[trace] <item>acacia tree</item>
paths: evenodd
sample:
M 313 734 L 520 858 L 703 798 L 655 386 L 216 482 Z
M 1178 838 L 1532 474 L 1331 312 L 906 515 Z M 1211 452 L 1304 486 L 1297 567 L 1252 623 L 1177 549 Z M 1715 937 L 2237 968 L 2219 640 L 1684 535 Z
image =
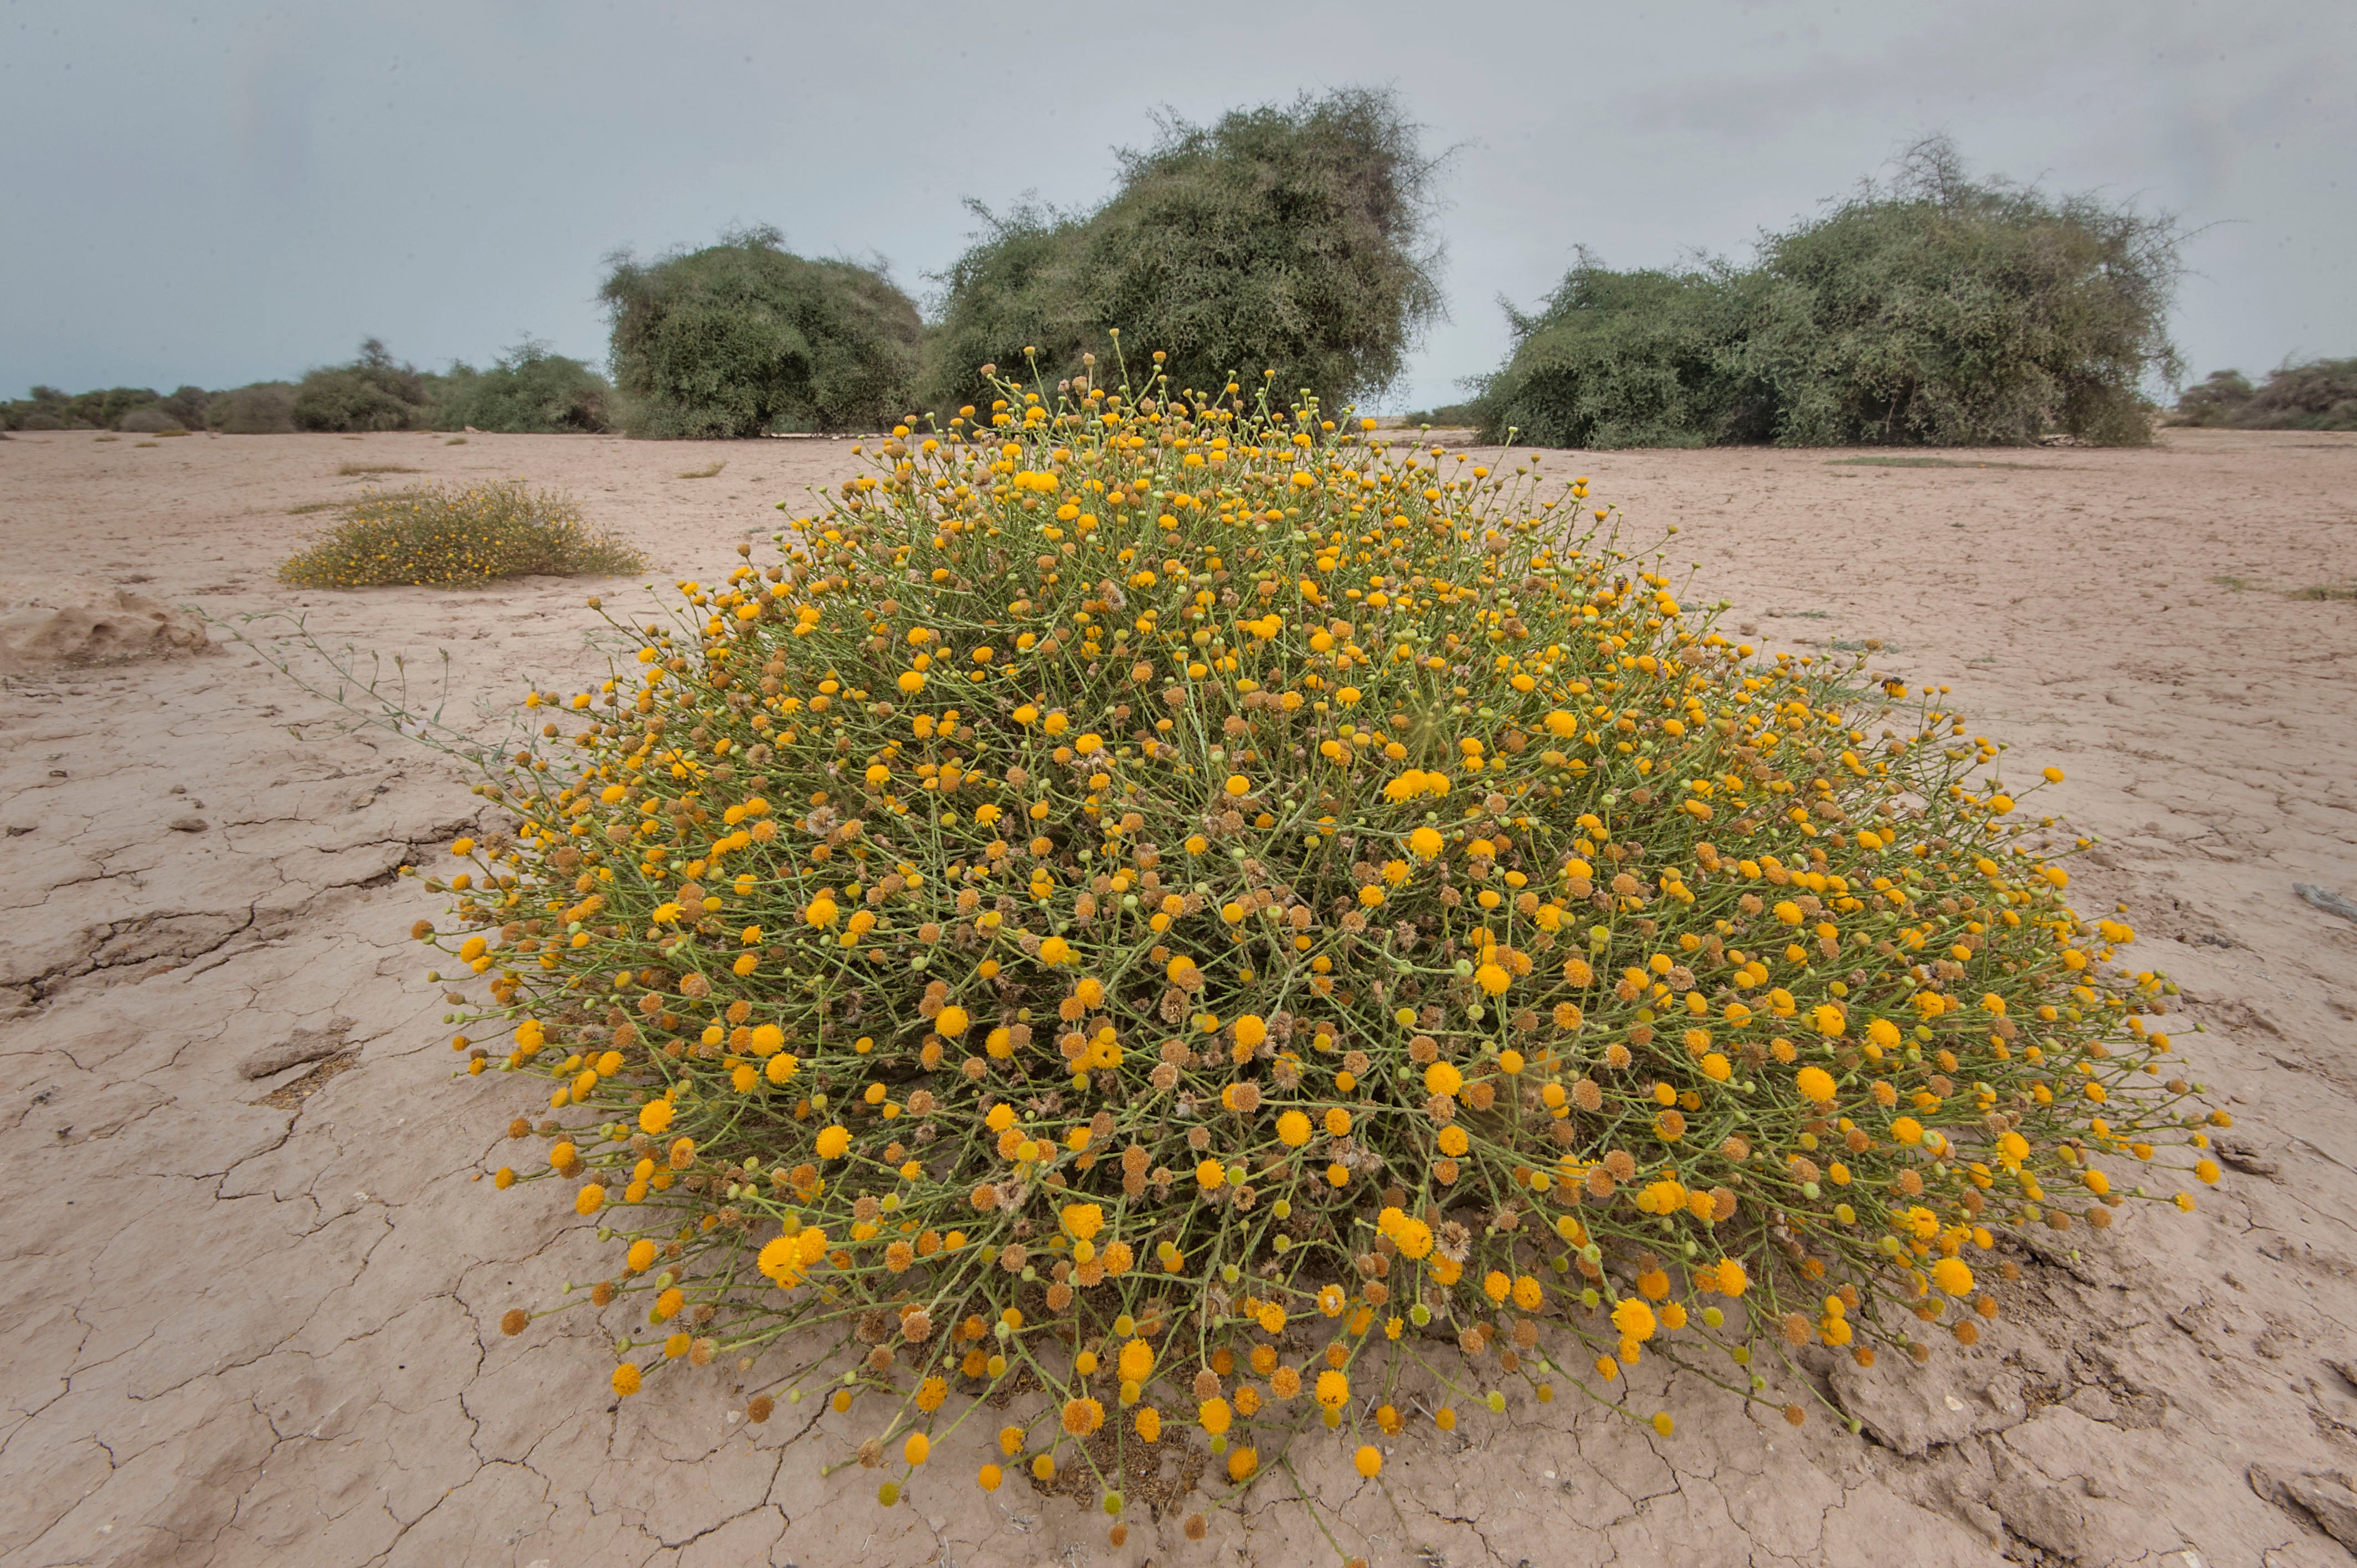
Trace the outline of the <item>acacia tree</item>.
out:
M 1168 118 L 1152 147 L 1120 153 L 1120 188 L 1099 208 L 1072 213 L 1026 203 L 1002 218 L 972 202 L 984 228 L 945 275 L 931 392 L 952 405 L 984 395 L 983 364 L 1019 365 L 1031 349 L 1045 373 L 1069 376 L 1117 329 L 1126 349 L 1166 351 L 1171 385 L 1217 392 L 1235 371 L 1256 382 L 1269 370 L 1285 395 L 1308 388 L 1329 405 L 1377 392 L 1395 381 L 1423 328 L 1442 315 L 1438 247 L 1430 235 L 1437 159 L 1421 154 L 1416 127 L 1389 91 L 1351 89 L 1229 113 L 1207 127 Z
M 2175 424 L 2262 429 L 2357 429 L 2357 357 L 2287 361 L 2268 372 L 2263 384 L 2255 388 L 2239 371 L 2213 371 L 2203 382 L 2186 391 L 2175 407 Z
M 1975 180 L 1944 137 L 1907 148 L 1889 184 L 1868 183 L 1825 212 L 1761 239 L 1750 268 L 1710 261 L 1673 272 L 1609 273 L 1586 254 L 1537 313 L 1511 315 L 1515 346 L 1507 364 L 1481 383 L 1478 407 L 1493 438 L 1512 428 L 1544 445 L 1698 445 L 1763 439 L 1792 446 L 1867 443 L 1975 445 L 2030 442 L 2049 428 L 2114 445 L 2149 440 L 2147 381 L 2176 382 L 2181 367 L 2166 331 L 2182 236 L 2173 218 L 2087 194 L 2056 197 L 1999 179 Z
M 395 360 L 379 338 L 365 338 L 355 360 L 346 364 L 315 368 L 307 373 L 292 395 L 291 419 L 294 429 L 314 432 L 357 432 L 414 429 L 431 424 L 432 392 L 427 379 L 405 362 Z
M 726 234 L 718 244 L 643 263 L 618 254 L 601 293 L 612 321 L 611 367 L 622 401 L 622 425 L 631 435 L 666 437 L 752 437 L 778 428 L 827 430 L 871 429 L 909 413 L 912 406 L 922 325 L 914 303 L 879 266 L 794 255 L 773 227 Z
M 605 378 L 582 361 L 553 352 L 551 345 L 528 335 L 499 356 L 489 369 L 479 371 L 464 363 L 454 363 L 443 381 L 437 400 L 437 423 L 441 428 L 507 433 L 601 432 L 608 428 L 608 386 Z

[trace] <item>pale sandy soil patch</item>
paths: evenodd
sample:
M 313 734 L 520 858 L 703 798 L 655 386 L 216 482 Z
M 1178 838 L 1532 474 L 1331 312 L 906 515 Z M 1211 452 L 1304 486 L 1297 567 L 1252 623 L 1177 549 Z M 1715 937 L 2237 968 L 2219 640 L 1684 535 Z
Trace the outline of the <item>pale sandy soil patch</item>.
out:
M 987 1498 L 968 1484 L 979 1447 L 943 1444 L 909 1505 L 880 1513 L 864 1471 L 820 1478 L 865 1433 L 808 1405 L 749 1430 L 730 1375 L 669 1379 L 622 1406 L 601 1393 L 609 1355 L 586 1313 L 501 1338 L 498 1316 L 591 1265 L 582 1230 L 545 1187 L 500 1198 L 479 1180 L 522 1091 L 458 1079 L 408 925 L 436 909 L 393 872 L 472 825 L 477 804 L 440 758 L 379 732 L 337 735 L 330 710 L 234 650 L 10 680 L 0 703 L 0 1147 L 8 1178 L 0 1205 L 0 1568 L 72 1563 L 630 1565 L 1317 1562 L 1333 1553 L 1280 1471 L 1199 1546 L 1139 1510 L 1119 1552 L 1096 1520 L 1014 1484 Z M 2226 1180 L 2191 1218 L 2143 1211 L 2072 1256 L 2030 1256 L 2001 1330 L 1912 1378 L 1826 1374 L 1864 1435 L 1753 1417 L 1709 1391 L 1640 1378 L 1633 1398 L 1678 1419 L 1667 1440 L 1570 1397 L 1404 1441 L 1378 1484 L 1360 1484 L 1340 1449 L 1304 1442 L 1294 1468 L 1338 1541 L 1378 1563 L 1761 1563 L 2302 1564 L 2349 1561 L 2322 1530 L 2357 1452 L 2357 927 L 2293 896 L 2296 882 L 2357 895 L 2357 602 L 2290 596 L 2357 576 L 2357 438 L 2172 431 L 2153 452 L 1945 453 L 1957 467 L 1836 464 L 1836 453 L 1546 454 L 1647 528 L 1677 522 L 1674 553 L 1764 645 L 1822 651 L 1878 639 L 1877 666 L 1941 685 L 2025 767 L 2070 770 L 2054 799 L 2104 845 L 2078 864 L 2082 910 L 2121 905 L 2144 939 L 2128 953 L 2180 979 L 2184 1055 L 2236 1112 Z M 296 608 L 325 642 L 402 654 L 427 679 L 452 654 L 453 715 L 488 725 L 525 686 L 563 687 L 596 669 L 579 583 L 526 580 L 477 592 L 296 593 L 273 568 L 366 484 L 513 477 L 564 487 L 649 552 L 655 581 L 715 573 L 780 521 L 770 503 L 849 470 L 846 446 L 816 442 L 662 445 L 560 437 L 195 437 L 148 447 L 59 433 L 0 442 L 0 559 L 11 574 L 91 575 L 216 614 Z

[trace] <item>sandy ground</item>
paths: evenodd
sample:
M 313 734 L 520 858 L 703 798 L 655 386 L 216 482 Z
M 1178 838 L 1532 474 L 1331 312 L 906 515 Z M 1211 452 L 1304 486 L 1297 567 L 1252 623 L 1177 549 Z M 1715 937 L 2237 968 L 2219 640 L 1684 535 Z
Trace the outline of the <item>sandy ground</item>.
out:
M 820 1477 L 865 1432 L 805 1406 L 749 1428 L 728 1364 L 623 1403 L 602 1396 L 608 1355 L 586 1313 L 501 1338 L 497 1317 L 589 1266 L 581 1228 L 547 1187 L 500 1197 L 481 1180 L 521 1089 L 453 1077 L 438 998 L 405 929 L 435 908 L 393 869 L 438 850 L 477 806 L 439 757 L 381 733 L 338 734 L 329 710 L 238 649 L 11 681 L 0 703 L 0 1568 L 56 1564 L 987 1564 L 1333 1561 L 1332 1539 L 1377 1563 L 1760 1563 L 2298 1564 L 2349 1562 L 2318 1521 L 2357 1500 L 2334 1480 L 2357 1455 L 2357 927 L 2295 898 L 2295 881 L 2357 893 L 2357 607 L 2287 592 L 2357 576 L 2357 438 L 2170 432 L 2152 452 L 2033 451 L 1983 467 L 1886 467 L 1803 453 L 1548 455 L 1648 526 L 1675 521 L 1701 583 L 1771 647 L 1883 640 L 1879 664 L 1941 684 L 2026 765 L 2068 768 L 2061 803 L 2104 845 L 2081 863 L 2082 910 L 2121 905 L 2144 938 L 2130 955 L 2182 981 L 2184 1055 L 2237 1112 L 2226 1181 L 2194 1216 L 2140 1210 L 2077 1255 L 2028 1256 L 2001 1331 L 1911 1378 L 1825 1374 L 1864 1434 L 1756 1419 L 1704 1388 L 1640 1386 L 1678 1420 L 1670 1439 L 1572 1398 L 1404 1440 L 1378 1484 L 1360 1484 L 1336 1448 L 1307 1442 L 1200 1545 L 1137 1509 L 1124 1550 L 1071 1504 L 973 1487 L 974 1444 L 944 1444 L 907 1506 L 881 1512 L 864 1471 Z M 0 442 L 0 548 L 7 572 L 91 574 L 219 615 L 295 607 L 326 642 L 403 654 L 429 676 L 449 650 L 457 716 L 591 669 L 582 585 L 533 580 L 482 593 L 290 594 L 272 571 L 370 463 L 564 485 L 647 548 L 661 582 L 731 564 L 737 540 L 776 526 L 769 503 L 845 469 L 847 451 L 823 442 L 659 446 L 583 437 L 186 438 L 146 446 L 58 434 Z M 311 1058 L 251 1079 L 273 1047 Z

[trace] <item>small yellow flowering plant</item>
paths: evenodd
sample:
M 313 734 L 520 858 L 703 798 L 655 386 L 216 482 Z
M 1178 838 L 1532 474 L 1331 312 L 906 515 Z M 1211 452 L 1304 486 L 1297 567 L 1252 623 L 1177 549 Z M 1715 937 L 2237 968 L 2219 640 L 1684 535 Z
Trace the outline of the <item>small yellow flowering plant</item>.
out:
M 342 508 L 338 524 L 280 566 L 280 581 L 297 587 L 347 589 L 385 585 L 475 586 L 523 575 L 587 575 L 637 572 L 646 564 L 642 556 L 619 538 L 589 523 L 575 502 L 560 493 L 533 490 L 519 481 L 506 480 L 467 488 L 439 483 L 395 492 L 371 492 Z
M 1438 1414 L 1569 1386 L 1626 1410 L 1625 1369 L 1652 1355 L 1799 1420 L 1798 1346 L 1924 1358 L 1997 1314 L 1996 1231 L 2108 1224 L 2121 1203 L 2170 1190 L 2160 1149 L 2203 1143 L 2194 1087 L 2169 1073 L 2163 979 L 2110 967 L 2129 929 L 2080 918 L 1964 722 L 1896 682 L 1728 643 L 1575 479 L 1545 482 L 1535 454 L 1486 466 L 1226 387 L 1104 387 L 1015 383 L 930 434 L 903 425 L 760 565 L 682 587 L 682 618 L 626 629 L 638 651 L 597 691 L 533 696 L 576 722 L 479 789 L 523 819 L 512 841 L 457 844 L 456 957 L 491 983 L 468 1068 L 543 1101 L 510 1132 L 547 1141 L 523 1179 L 559 1181 L 615 1253 L 590 1302 L 619 1314 L 616 1391 L 720 1360 L 769 1380 L 748 1411 L 824 1392 L 890 1504 L 958 1423 L 994 1421 L 1003 1466 L 1114 1513 L 1157 1487 L 1238 1488 L 1297 1439 L 1333 1431 L 1371 1476 L 1415 1389 Z

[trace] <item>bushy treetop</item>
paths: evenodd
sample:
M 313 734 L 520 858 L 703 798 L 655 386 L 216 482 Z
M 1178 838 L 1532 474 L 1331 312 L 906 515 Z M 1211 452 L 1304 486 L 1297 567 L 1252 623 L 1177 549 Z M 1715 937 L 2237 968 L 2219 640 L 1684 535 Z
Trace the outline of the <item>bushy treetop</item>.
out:
M 721 437 L 758 435 L 780 427 L 824 430 L 873 429 L 908 413 L 914 395 L 921 324 L 915 305 L 880 268 L 844 260 L 808 259 L 787 251 L 777 230 L 765 228 L 731 234 L 717 244 L 642 263 L 620 254 L 600 293 L 613 318 L 612 371 L 627 403 L 623 424 L 631 435 Z
M 2087 193 L 2058 197 L 2001 180 L 1970 178 L 1952 145 L 1936 137 L 1909 149 L 1889 185 L 1868 184 L 1824 213 L 1762 238 L 1750 268 L 1711 261 L 1668 272 L 1609 273 L 1587 254 L 1537 314 L 1513 317 L 1515 352 L 1482 389 L 1481 410 L 1493 434 L 1512 426 L 1544 446 L 1697 445 L 1759 439 L 1796 446 L 1855 443 L 1963 445 L 2029 442 L 2051 428 L 2105 443 L 2137 444 L 2150 438 L 2145 381 L 2176 380 L 2180 368 L 2165 323 L 2179 269 L 2175 220 Z
M 951 405 L 985 395 L 984 364 L 1019 364 L 1030 349 L 1044 371 L 1061 377 L 1078 371 L 1082 352 L 1115 329 L 1166 350 L 1172 384 L 1217 391 L 1233 371 L 1254 379 L 1271 370 L 1283 394 L 1310 389 L 1330 405 L 1378 392 L 1395 381 L 1422 328 L 1442 315 L 1437 246 L 1429 236 L 1435 161 L 1419 151 L 1416 127 L 1389 91 L 1351 89 L 1227 114 L 1208 127 L 1169 118 L 1151 148 L 1120 153 L 1121 188 L 1097 209 L 1065 213 L 1027 203 L 1002 219 L 975 205 L 985 228 L 946 275 L 934 396 Z

